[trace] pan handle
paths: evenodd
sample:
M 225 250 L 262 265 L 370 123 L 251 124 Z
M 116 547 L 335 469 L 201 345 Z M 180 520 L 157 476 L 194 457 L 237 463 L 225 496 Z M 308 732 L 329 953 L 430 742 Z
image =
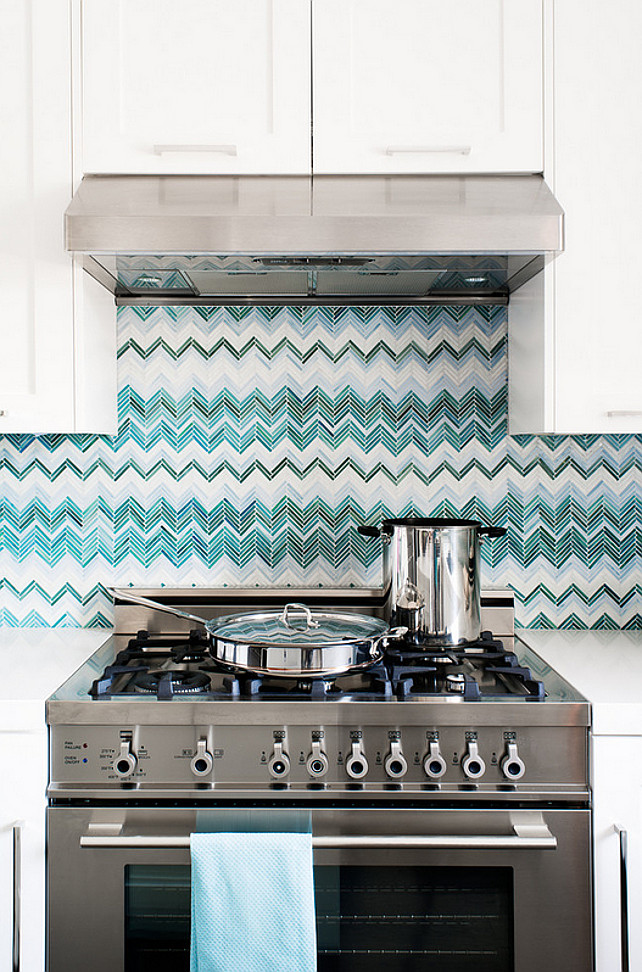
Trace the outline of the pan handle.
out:
M 382 649 L 385 650 L 391 641 L 399 640 L 405 636 L 408 632 L 408 628 L 404 626 L 400 626 L 391 629 L 374 641 L 370 649 L 370 654 L 372 658 L 376 658 L 380 654 Z
M 109 592 L 116 598 L 146 607 L 184 619 L 193 621 L 203 626 L 208 627 L 208 620 L 203 618 L 162 603 L 131 592 L 125 589 L 108 588 Z
M 506 535 L 507 529 L 503 527 L 491 526 L 485 526 L 483 525 L 479 527 L 479 533 L 480 537 L 487 537 L 490 539 L 494 539 L 502 537 Z

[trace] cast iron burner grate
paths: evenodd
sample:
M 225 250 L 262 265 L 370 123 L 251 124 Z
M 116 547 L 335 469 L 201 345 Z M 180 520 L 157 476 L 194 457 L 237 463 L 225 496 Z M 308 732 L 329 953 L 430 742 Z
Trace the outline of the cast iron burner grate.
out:
M 533 678 L 530 669 L 520 666 L 518 657 L 488 632 L 483 632 L 479 642 L 464 648 L 423 649 L 414 642 L 400 643 L 387 650 L 385 660 L 362 672 L 318 679 L 284 678 L 231 672 L 209 656 L 209 640 L 202 632 L 195 630 L 184 638 L 152 637 L 145 631 L 139 631 L 93 684 L 88 694 L 97 699 L 134 695 L 140 698 L 168 700 L 172 698 L 329 701 L 351 699 L 364 701 L 407 700 L 446 696 L 472 701 L 504 699 L 531 701 L 540 701 L 546 698 L 543 683 Z

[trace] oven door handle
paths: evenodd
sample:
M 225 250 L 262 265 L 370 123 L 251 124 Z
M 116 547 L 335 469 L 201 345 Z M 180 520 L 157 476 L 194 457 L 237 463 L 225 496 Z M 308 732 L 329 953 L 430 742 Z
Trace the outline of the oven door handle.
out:
M 522 828 L 516 823 L 512 835 L 444 835 L 394 836 L 365 835 L 355 836 L 333 835 L 312 837 L 312 847 L 320 849 L 474 849 L 557 849 L 557 839 L 546 826 Z M 186 849 L 190 847 L 190 836 L 108 835 L 91 834 L 80 836 L 80 846 L 86 848 L 157 848 Z

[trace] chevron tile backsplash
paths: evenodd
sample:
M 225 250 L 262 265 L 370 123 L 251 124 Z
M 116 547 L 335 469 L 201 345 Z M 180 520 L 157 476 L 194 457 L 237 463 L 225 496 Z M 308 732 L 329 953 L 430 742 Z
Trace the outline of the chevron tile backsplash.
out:
M 516 590 L 518 623 L 526 626 L 641 627 L 642 503 L 642 436 L 508 436 L 507 431 L 507 341 L 505 308 L 166 308 L 119 309 L 119 432 L 116 438 L 90 435 L 6 436 L 0 439 L 3 484 L 0 513 L 3 577 L 0 606 L 4 625 L 109 625 L 111 616 L 108 585 L 376 585 L 381 582 L 378 543 L 359 537 L 355 526 L 390 515 L 443 514 L 475 518 L 509 527 L 507 538 L 483 545 L 483 584 Z

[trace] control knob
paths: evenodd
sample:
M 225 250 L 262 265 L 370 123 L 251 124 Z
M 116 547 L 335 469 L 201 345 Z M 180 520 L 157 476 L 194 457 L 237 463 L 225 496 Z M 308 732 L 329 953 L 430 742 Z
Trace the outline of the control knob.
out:
M 463 771 L 468 778 L 474 780 L 481 778 L 484 774 L 486 770 L 486 766 L 484 761 L 479 754 L 477 740 L 470 740 L 468 744 L 468 753 L 462 764 Z
M 399 779 L 406 775 L 408 768 L 407 762 L 402 752 L 400 740 L 392 740 L 390 746 L 390 752 L 386 758 L 384 764 L 385 770 L 388 776 L 394 779 Z
M 446 761 L 440 752 L 439 742 L 436 740 L 432 740 L 429 745 L 429 752 L 424 761 L 424 770 L 427 776 L 432 779 L 439 779 L 445 774 L 447 767 Z
M 202 777 L 211 773 L 213 765 L 213 757 L 207 749 L 207 741 L 204 737 L 198 740 L 196 753 L 190 763 L 190 767 L 192 772 L 195 776 Z
M 310 776 L 317 778 L 324 776 L 327 772 L 329 767 L 329 763 L 327 755 L 321 750 L 321 742 L 318 740 L 313 740 L 312 745 L 312 751 L 308 757 L 306 763 L 307 770 Z
M 121 742 L 119 755 L 114 761 L 113 768 L 117 775 L 122 778 L 127 778 L 133 774 L 137 765 L 137 759 L 130 749 L 130 742 L 126 740 Z
M 360 741 L 354 741 L 352 744 L 351 755 L 347 758 L 346 765 L 346 771 L 350 777 L 357 780 L 361 779 L 367 775 L 369 769 L 368 762 Z
M 268 769 L 272 777 L 278 779 L 288 775 L 290 771 L 290 760 L 288 755 L 283 751 L 283 742 L 277 741 L 274 744 L 274 751 L 268 763 Z
M 516 742 L 509 742 L 507 746 L 507 755 L 501 760 L 501 768 L 505 777 L 510 780 L 518 780 L 524 775 L 525 769 L 525 765 L 519 756 Z

